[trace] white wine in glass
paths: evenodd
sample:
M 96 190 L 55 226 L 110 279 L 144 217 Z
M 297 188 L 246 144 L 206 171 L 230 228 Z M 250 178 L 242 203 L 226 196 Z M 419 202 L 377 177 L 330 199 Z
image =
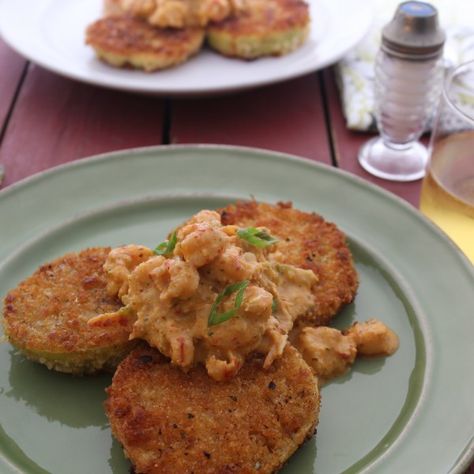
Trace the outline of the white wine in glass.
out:
M 420 210 L 432 220 L 451 237 L 474 264 L 474 61 L 460 66 L 451 73 L 445 84 L 430 143 L 430 160 L 422 188 L 420 204 Z

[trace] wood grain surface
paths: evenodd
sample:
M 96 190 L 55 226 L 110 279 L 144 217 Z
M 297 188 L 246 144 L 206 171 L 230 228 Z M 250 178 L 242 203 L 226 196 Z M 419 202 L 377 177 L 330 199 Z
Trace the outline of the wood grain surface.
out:
M 107 90 L 73 81 L 56 75 L 34 65 L 30 65 L 8 125 L 0 150 L 0 161 L 5 167 L 5 186 L 37 172 L 84 157 L 106 152 L 128 148 L 162 144 L 164 131 L 164 99 L 129 94 L 118 91 Z
M 331 165 L 331 157 L 328 141 L 319 78 L 315 73 L 299 79 L 246 92 L 220 97 L 179 100 L 172 101 L 171 129 L 171 143 L 214 143 L 258 147 L 293 154 Z
M 2 136 L 6 128 L 10 111 L 13 109 L 17 91 L 21 86 L 21 81 L 24 70 L 26 66 L 26 61 L 9 48 L 1 38 L 0 41 L 0 126 L 0 137 Z

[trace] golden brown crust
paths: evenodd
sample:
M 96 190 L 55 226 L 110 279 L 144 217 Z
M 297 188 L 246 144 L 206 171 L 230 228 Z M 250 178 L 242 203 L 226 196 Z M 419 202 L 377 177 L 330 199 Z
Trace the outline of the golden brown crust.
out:
M 136 349 L 121 363 L 108 390 L 106 409 L 114 435 L 121 442 L 137 473 L 154 474 L 204 472 L 209 474 L 236 473 L 274 473 L 305 440 L 313 435 L 319 414 L 319 395 L 316 380 L 298 352 L 289 345 L 283 356 L 267 370 L 262 369 L 262 360 L 256 357 L 247 362 L 237 376 L 229 382 L 214 382 L 201 366 L 186 373 L 173 366 L 153 348 Z
M 309 33 L 310 18 L 308 5 L 303 0 L 252 0 L 245 3 L 241 11 L 219 22 L 210 24 L 207 30 L 208 44 L 218 52 L 227 56 L 245 59 L 252 59 L 264 56 L 277 56 L 289 53 L 303 44 Z
M 229 205 L 220 211 L 223 224 L 233 224 L 241 227 L 254 226 L 262 226 L 267 228 L 280 239 L 273 250 L 274 256 L 283 263 L 291 264 L 304 269 L 311 269 L 318 278 L 318 282 L 313 288 L 315 303 L 314 309 L 300 319 L 298 325 L 324 325 L 340 310 L 342 306 L 351 302 L 355 296 L 358 285 L 357 273 L 354 267 L 351 254 L 347 246 L 345 235 L 339 230 L 335 224 L 327 222 L 320 216 L 314 213 L 308 213 L 293 209 L 291 203 L 280 203 L 273 205 L 249 201 Z
M 123 66 L 127 65 L 142 68 L 146 70 L 162 69 L 183 62 L 200 49 L 204 38 L 204 31 L 199 28 L 176 29 L 168 28 L 161 29 L 152 26 L 145 20 L 127 15 L 112 15 L 100 19 L 90 25 L 86 32 L 86 43 L 94 48 L 101 58 L 117 66 Z
M 56 354 L 61 358 L 73 356 L 74 362 L 80 364 L 81 354 L 101 353 L 101 358 L 108 349 L 113 348 L 120 352 L 129 344 L 128 339 L 133 321 L 124 319 L 122 325 L 105 328 L 91 328 L 87 323 L 88 319 L 102 313 L 117 311 L 121 306 L 120 300 L 109 296 L 106 291 L 106 277 L 102 267 L 109 252 L 110 248 L 91 248 L 78 253 L 70 253 L 38 268 L 36 272 L 8 293 L 4 300 L 4 323 L 5 331 L 12 344 L 25 351 L 33 359 L 36 352 L 39 357 L 52 357 Z

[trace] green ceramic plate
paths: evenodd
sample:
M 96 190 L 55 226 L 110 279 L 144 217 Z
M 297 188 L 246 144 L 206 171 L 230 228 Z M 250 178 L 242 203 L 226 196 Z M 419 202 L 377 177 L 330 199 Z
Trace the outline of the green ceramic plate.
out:
M 235 199 L 252 197 L 269 202 L 292 200 L 299 209 L 318 212 L 341 227 L 349 237 L 361 283 L 355 303 L 346 308 L 335 323 L 340 326 L 376 316 L 400 334 L 400 350 L 391 358 L 358 361 L 349 375 L 323 388 L 322 409 L 317 437 L 297 452 L 283 470 L 284 474 L 330 474 L 342 472 L 421 473 L 463 472 L 473 456 L 474 402 L 474 338 L 474 280 L 472 266 L 445 237 L 408 205 L 375 187 L 337 170 L 275 153 L 227 147 L 194 147 L 159 148 L 131 151 L 85 160 L 38 175 L 0 193 L 0 296 L 46 261 L 70 251 L 94 245 L 115 245 L 132 242 L 153 246 L 164 239 L 167 231 L 201 208 L 215 208 Z M 110 377 L 76 378 L 55 373 L 25 360 L 6 343 L 0 346 L 0 473 L 128 473 L 129 466 L 117 444 L 112 439 L 102 407 Z

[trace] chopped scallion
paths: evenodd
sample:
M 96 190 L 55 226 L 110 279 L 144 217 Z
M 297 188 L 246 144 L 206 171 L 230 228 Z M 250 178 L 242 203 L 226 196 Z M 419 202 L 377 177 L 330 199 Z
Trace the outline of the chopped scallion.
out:
M 265 248 L 278 242 L 278 240 L 269 234 L 264 230 L 253 227 L 246 228 L 237 230 L 237 234 L 241 239 L 258 248 Z
M 171 256 L 175 248 L 177 241 L 177 236 L 175 231 L 171 236 L 170 239 L 165 241 L 161 243 L 154 249 L 154 253 L 157 255 L 166 256 Z
M 208 320 L 208 326 L 216 325 L 224 322 L 235 316 L 243 301 L 244 291 L 250 283 L 249 279 L 228 286 L 218 295 L 211 308 Z M 221 303 L 226 297 L 230 296 L 237 291 L 237 293 L 234 304 L 234 308 L 223 313 L 218 313 L 218 308 Z

